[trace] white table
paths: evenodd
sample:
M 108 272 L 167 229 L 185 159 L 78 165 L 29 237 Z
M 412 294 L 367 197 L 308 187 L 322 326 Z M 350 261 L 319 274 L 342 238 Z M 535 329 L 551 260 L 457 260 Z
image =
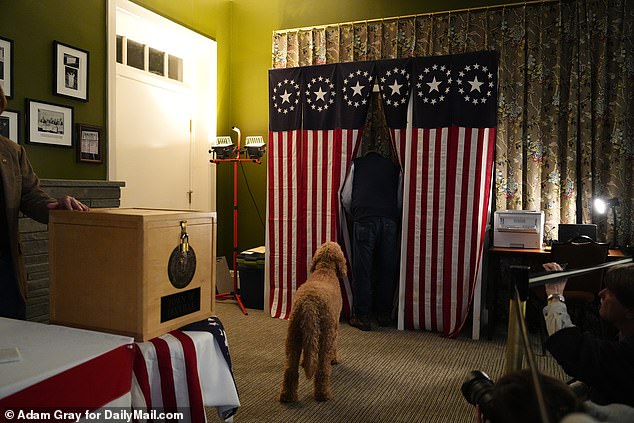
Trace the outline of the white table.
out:
M 230 422 L 240 404 L 232 374 L 224 330 L 218 318 L 211 318 L 191 325 L 184 331 L 174 331 L 146 342 L 135 344 L 133 338 L 60 326 L 0 318 L 0 349 L 18 347 L 22 360 L 0 364 L 0 412 L 35 409 L 53 414 L 56 410 L 82 411 L 84 420 L 86 410 L 106 422 L 106 411 L 137 410 L 144 412 L 183 413 L 179 421 L 196 423 L 206 421 L 204 407 L 215 407 L 221 418 Z
M 0 318 L 0 349 L 9 348 L 18 348 L 21 357 L 19 361 L 0 363 L 0 409 L 21 408 L 35 408 L 52 411 L 62 409 L 78 408 L 94 410 L 104 407 L 131 407 L 131 386 L 134 351 L 132 338 L 91 331 L 10 319 Z

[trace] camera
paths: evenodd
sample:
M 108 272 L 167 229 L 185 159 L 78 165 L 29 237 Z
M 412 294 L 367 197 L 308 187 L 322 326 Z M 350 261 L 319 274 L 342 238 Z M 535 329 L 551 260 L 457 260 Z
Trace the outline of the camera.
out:
M 464 397 L 470 404 L 479 406 L 484 416 L 489 418 L 492 416 L 493 408 L 493 397 L 492 393 L 494 386 L 493 380 L 484 372 L 477 370 L 472 370 L 466 378 L 461 387 L 461 391 Z
M 571 412 L 579 410 L 580 405 L 587 393 L 587 387 L 581 382 L 568 385 L 550 376 L 543 374 L 538 374 L 537 381 L 534 381 L 532 373 L 529 368 L 505 374 L 496 384 L 484 371 L 472 370 L 465 379 L 461 387 L 461 392 L 469 404 L 479 406 L 481 414 L 489 421 L 511 423 L 520 422 L 559 421 L 565 415 Z M 548 398 L 548 402 L 543 400 L 543 410 L 548 414 L 542 416 L 535 387 L 535 382 L 541 386 L 540 395 Z

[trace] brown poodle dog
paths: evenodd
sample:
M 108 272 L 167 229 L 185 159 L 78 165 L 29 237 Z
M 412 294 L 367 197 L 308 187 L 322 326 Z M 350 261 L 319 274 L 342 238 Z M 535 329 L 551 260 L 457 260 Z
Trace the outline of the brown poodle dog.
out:
M 297 402 L 297 397 L 300 357 L 303 353 L 302 366 L 308 379 L 314 377 L 314 396 L 317 401 L 331 400 L 330 378 L 333 365 L 339 362 L 336 346 L 342 302 L 339 279 L 346 277 L 346 260 L 339 245 L 334 242 L 326 242 L 317 249 L 310 265 L 310 273 L 306 282 L 297 290 L 291 313 L 286 342 L 286 368 L 280 398 L 281 402 Z

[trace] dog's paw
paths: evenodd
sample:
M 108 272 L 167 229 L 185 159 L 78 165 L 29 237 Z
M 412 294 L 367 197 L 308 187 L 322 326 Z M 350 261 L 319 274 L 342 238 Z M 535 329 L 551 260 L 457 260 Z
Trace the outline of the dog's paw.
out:
M 288 403 L 295 402 L 298 400 L 297 393 L 283 392 L 280 394 L 280 398 L 279 401 L 283 403 Z
M 316 401 L 326 401 L 332 399 L 332 395 L 330 393 L 324 392 L 315 392 L 315 394 L 314 396 Z

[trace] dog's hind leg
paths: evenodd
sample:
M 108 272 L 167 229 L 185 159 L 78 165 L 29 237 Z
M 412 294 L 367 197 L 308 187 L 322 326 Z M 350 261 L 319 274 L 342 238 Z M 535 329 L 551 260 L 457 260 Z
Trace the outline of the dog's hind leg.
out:
M 337 344 L 338 342 L 339 322 L 337 322 L 335 330 L 335 333 L 332 345 L 332 353 L 331 364 L 334 365 L 338 364 L 341 362 L 341 358 L 338 352 Z
M 286 365 L 280 398 L 280 402 L 294 402 L 298 400 L 298 387 L 299 365 L 302 349 L 302 336 L 300 328 L 291 320 L 289 327 L 286 344 Z
M 320 344 L 320 350 L 318 356 L 318 360 L 314 384 L 314 396 L 317 401 L 325 401 L 332 398 L 331 389 L 331 380 L 332 367 L 331 362 L 333 358 L 333 344 L 335 333 L 335 329 L 332 326 L 322 329 Z

